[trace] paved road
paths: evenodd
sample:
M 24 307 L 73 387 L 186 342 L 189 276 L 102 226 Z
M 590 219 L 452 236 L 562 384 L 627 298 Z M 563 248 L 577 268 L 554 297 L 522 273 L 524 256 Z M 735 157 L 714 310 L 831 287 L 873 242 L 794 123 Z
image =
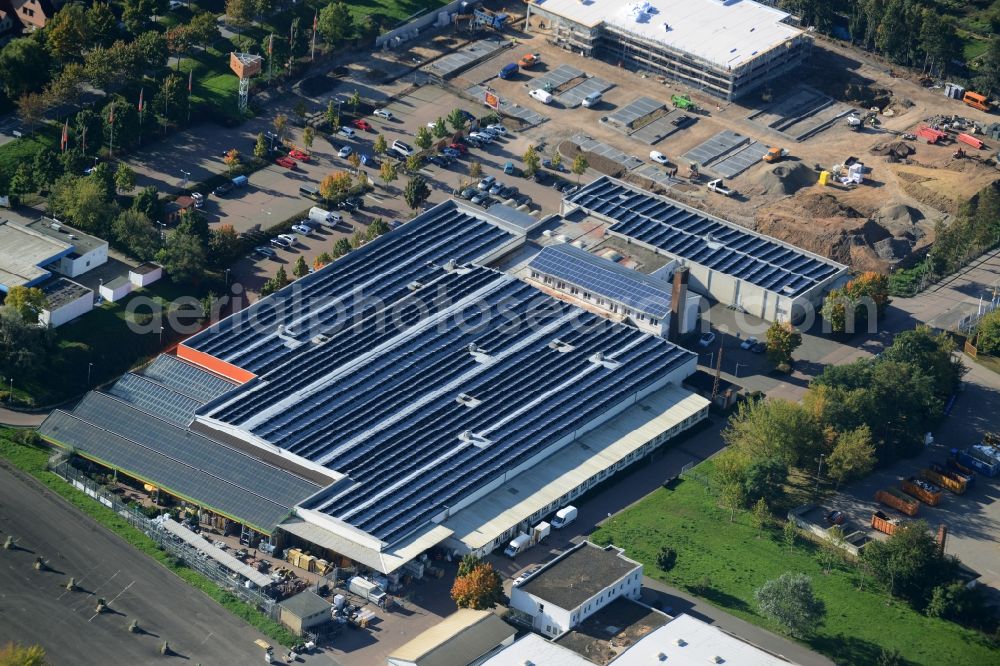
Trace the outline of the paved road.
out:
M 29 414 L 0 407 L 0 425 L 20 427 L 35 427 L 39 426 L 48 413 L 36 414 Z
M 19 550 L 0 550 L 0 645 L 10 640 L 42 644 L 54 665 L 123 664 L 164 664 L 164 657 L 157 651 L 165 639 L 180 659 L 191 664 L 242 664 L 263 662 L 261 651 L 252 643 L 262 635 L 198 591 L 189 586 L 21 472 L 0 466 L 0 541 L 10 535 L 17 537 Z M 36 556 L 44 556 L 54 571 L 36 572 L 31 566 Z M 113 612 L 94 615 L 97 596 L 108 599 Z M 129 635 L 125 626 L 135 618 L 147 633 Z M 61 586 L 73 575 L 83 589 L 70 593 Z M 310 664 L 335 664 L 327 654 L 310 657 Z

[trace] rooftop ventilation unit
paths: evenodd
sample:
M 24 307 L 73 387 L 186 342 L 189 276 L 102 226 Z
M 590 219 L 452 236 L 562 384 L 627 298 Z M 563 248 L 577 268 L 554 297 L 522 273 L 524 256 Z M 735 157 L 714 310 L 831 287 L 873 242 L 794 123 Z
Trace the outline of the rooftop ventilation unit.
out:
M 313 344 L 319 345 L 329 341 L 330 337 L 324 334 L 319 334 L 310 339 Z
M 709 659 L 710 663 L 720 664 L 725 663 L 725 659 L 720 656 L 716 655 L 717 656 L 712 657 Z
M 472 355 L 475 360 L 480 363 L 487 363 L 491 358 L 489 354 L 479 348 L 474 343 L 470 343 L 467 348 L 468 352 Z
M 562 243 L 566 243 L 570 240 L 569 239 L 565 234 L 559 234 L 555 236 L 556 240 Z
M 408 291 L 415 291 L 420 289 L 424 285 L 418 281 L 411 281 L 407 286 Z
M 482 401 L 476 398 L 465 393 L 462 393 L 457 396 L 456 401 L 457 402 L 471 408 L 480 405 Z
M 709 249 L 714 250 L 719 250 L 723 247 L 722 243 L 716 241 L 712 235 L 709 234 L 705 236 L 705 241 Z
M 686 646 L 687 642 L 682 638 L 677 638 L 675 642 L 677 646 L 682 647 Z
M 562 353 L 573 351 L 575 348 L 575 346 L 558 339 L 556 339 L 548 343 L 549 348 Z
M 658 655 L 658 660 L 662 662 L 667 660 L 667 656 L 665 653 L 661 652 Z
M 492 444 L 492 441 L 476 433 L 466 430 L 459 435 L 459 439 L 464 442 L 469 443 L 480 449 L 486 448 Z
M 547 230 L 543 230 L 542 235 L 546 237 L 550 237 L 550 238 L 554 236 L 554 231 L 550 229 L 545 229 Z
M 443 267 L 445 271 L 451 272 L 455 271 L 457 267 L 457 263 L 454 259 L 450 259 L 445 263 Z
M 620 366 L 620 362 L 605 357 L 605 355 L 601 352 L 596 352 L 588 359 L 591 363 L 602 366 L 607 369 L 612 370 Z

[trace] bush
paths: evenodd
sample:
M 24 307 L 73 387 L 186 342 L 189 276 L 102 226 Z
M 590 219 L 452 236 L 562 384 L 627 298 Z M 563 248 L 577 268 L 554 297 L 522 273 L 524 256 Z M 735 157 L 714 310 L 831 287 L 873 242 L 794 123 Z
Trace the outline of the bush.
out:
M 662 571 L 666 572 L 672 570 L 676 564 L 677 554 L 676 550 L 670 547 L 663 547 L 657 556 L 657 565 Z

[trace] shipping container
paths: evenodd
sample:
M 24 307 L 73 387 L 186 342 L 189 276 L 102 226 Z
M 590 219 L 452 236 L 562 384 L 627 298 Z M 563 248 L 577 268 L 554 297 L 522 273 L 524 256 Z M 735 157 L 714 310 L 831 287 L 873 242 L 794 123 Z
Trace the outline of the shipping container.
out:
M 880 490 L 876 492 L 875 498 L 876 500 L 909 516 L 915 516 L 919 510 L 919 502 L 895 488 L 891 487 L 885 490 Z
M 981 452 L 974 447 L 970 447 L 962 451 L 953 450 L 953 456 L 959 464 L 963 465 L 989 477 L 996 477 L 1000 470 L 1000 462 Z
M 889 535 L 893 535 L 902 522 L 898 519 L 889 517 L 880 510 L 872 514 L 871 523 L 871 527 L 876 530 Z
M 937 486 L 927 481 L 912 476 L 901 481 L 901 487 L 904 492 L 918 499 L 929 506 L 935 506 L 939 504 L 942 496 L 942 490 Z
M 981 149 L 984 147 L 984 143 L 979 139 L 968 134 L 964 133 L 957 134 L 957 140 L 961 142 L 971 146 L 977 149 Z
M 955 494 L 961 495 L 965 493 L 966 489 L 966 485 L 965 480 L 947 472 L 941 473 L 929 468 L 921 470 L 920 474 L 922 478 L 943 488 Z

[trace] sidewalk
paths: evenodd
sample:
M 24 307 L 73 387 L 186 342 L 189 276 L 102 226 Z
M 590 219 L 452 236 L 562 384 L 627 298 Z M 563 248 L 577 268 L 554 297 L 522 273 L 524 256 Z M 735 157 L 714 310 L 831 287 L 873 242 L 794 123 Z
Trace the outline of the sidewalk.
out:
M 47 413 L 24 413 L 0 407 L 0 426 L 31 427 L 38 427 L 47 416 Z

